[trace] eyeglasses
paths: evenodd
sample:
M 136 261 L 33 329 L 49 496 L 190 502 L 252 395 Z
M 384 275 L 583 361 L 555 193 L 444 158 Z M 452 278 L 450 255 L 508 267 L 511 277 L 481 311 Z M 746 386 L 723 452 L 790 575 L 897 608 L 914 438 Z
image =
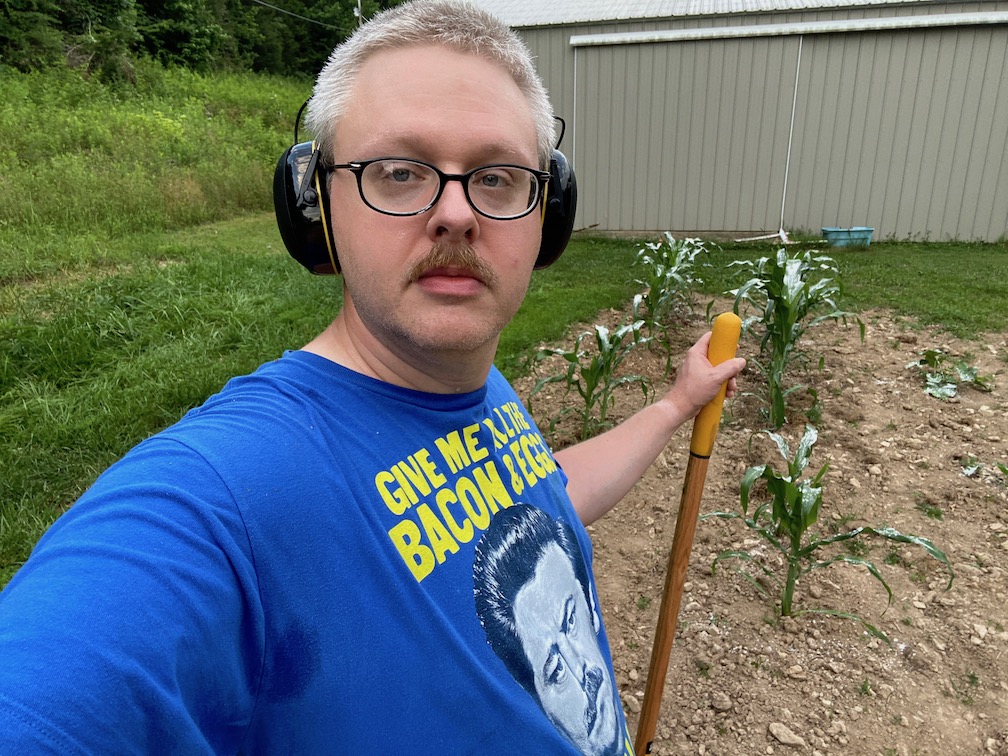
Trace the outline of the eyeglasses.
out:
M 448 181 L 459 181 L 463 186 L 466 198 L 473 210 L 487 218 L 505 220 L 521 218 L 531 212 L 538 204 L 550 177 L 549 173 L 517 165 L 499 164 L 480 167 L 463 174 L 447 174 L 432 165 L 416 160 L 394 157 L 383 157 L 370 160 L 331 165 L 330 169 L 345 169 L 355 174 L 360 195 L 367 206 L 380 213 L 396 216 L 407 216 L 420 214 L 431 208 L 439 199 Z

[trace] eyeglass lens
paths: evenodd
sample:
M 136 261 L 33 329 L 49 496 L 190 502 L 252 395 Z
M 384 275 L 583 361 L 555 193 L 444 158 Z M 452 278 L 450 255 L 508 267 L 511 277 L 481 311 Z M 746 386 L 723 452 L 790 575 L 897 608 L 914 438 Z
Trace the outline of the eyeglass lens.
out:
M 380 160 L 366 165 L 360 175 L 360 187 L 365 199 L 378 210 L 406 214 L 420 212 L 432 204 L 441 188 L 441 179 L 433 168 L 424 164 L 406 160 Z M 471 173 L 466 184 L 466 193 L 474 208 L 488 216 L 505 218 L 521 215 L 534 206 L 538 198 L 538 178 L 531 170 L 510 166 L 488 166 Z

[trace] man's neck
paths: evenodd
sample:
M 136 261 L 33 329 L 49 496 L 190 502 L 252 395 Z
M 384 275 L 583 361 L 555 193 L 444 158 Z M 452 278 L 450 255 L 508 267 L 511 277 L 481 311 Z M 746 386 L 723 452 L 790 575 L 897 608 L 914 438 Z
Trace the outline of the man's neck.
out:
M 497 344 L 489 345 L 487 353 L 423 350 L 399 344 L 392 348 L 369 331 L 353 312 L 345 308 L 321 334 L 303 347 L 304 351 L 311 352 L 359 373 L 393 385 L 430 393 L 457 394 L 475 390 L 483 386 L 492 364 Z

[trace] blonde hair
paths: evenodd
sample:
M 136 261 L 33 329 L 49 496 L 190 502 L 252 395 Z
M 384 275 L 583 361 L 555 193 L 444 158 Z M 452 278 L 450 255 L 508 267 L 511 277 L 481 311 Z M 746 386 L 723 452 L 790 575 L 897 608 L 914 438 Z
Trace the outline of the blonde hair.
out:
M 556 126 L 548 94 L 535 68 L 530 50 L 516 33 L 492 15 L 465 0 L 414 0 L 379 13 L 359 28 L 352 36 L 335 48 L 318 76 L 304 121 L 315 137 L 323 156 L 332 157 L 333 135 L 345 111 L 360 69 L 371 56 L 383 50 L 414 46 L 437 45 L 490 60 L 502 66 L 513 79 L 528 102 L 535 124 L 540 167 L 547 170 L 556 138 Z

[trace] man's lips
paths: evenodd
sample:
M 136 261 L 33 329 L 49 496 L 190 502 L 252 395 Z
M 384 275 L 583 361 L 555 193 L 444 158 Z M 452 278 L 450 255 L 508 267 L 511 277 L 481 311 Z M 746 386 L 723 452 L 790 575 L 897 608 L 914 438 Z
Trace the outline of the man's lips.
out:
M 424 272 L 420 275 L 420 279 L 435 277 L 458 278 L 462 278 L 475 279 L 481 283 L 485 283 L 480 275 L 476 272 L 468 269 L 456 267 L 440 267 L 433 268 Z
M 412 283 L 423 281 L 425 287 L 431 286 L 433 282 L 441 282 L 454 283 L 459 286 L 467 282 L 471 285 L 480 285 L 487 288 L 493 288 L 497 281 L 497 274 L 475 251 L 471 245 L 453 245 L 440 242 L 433 245 L 429 253 L 415 263 L 407 272 L 406 280 Z
M 417 281 L 424 289 L 435 293 L 452 294 L 471 294 L 486 288 L 486 283 L 478 273 L 467 269 L 451 267 L 438 267 L 425 271 L 418 277 Z

